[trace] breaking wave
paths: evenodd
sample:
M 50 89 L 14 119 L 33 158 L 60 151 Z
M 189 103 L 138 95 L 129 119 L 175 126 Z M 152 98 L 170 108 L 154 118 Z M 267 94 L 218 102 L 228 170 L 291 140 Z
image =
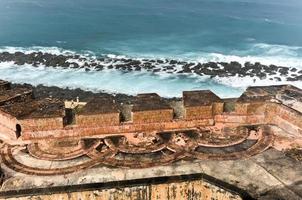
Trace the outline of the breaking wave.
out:
M 18 83 L 29 83 L 35 85 L 42 84 L 48 86 L 54 86 L 74 88 L 79 88 L 96 92 L 103 91 L 114 93 L 121 93 L 134 94 L 146 92 L 156 92 L 165 97 L 181 96 L 181 91 L 185 90 L 206 89 L 210 89 L 217 93 L 220 97 L 234 97 L 239 96 L 246 87 L 256 85 L 292 84 L 298 87 L 302 88 L 302 81 L 291 82 L 282 76 L 277 82 L 276 76 L 269 75 L 265 78 L 236 76 L 228 77 L 211 77 L 204 75 L 202 76 L 194 74 L 179 74 L 181 69 L 176 66 L 175 70 L 171 71 L 166 71 L 160 70 L 156 73 L 144 70 L 138 71 L 121 71 L 114 69 L 108 69 L 100 71 L 94 69 L 90 70 L 83 68 L 59 68 L 47 67 L 42 64 L 38 66 L 33 66 L 29 64 L 18 66 L 13 62 L 2 62 L 0 65 L 0 79 L 4 79 Z M 0 53 L 6 52 L 13 53 L 20 52 L 27 54 L 40 52 L 55 55 L 79 55 L 74 59 L 68 61 L 76 63 L 80 66 L 84 66 L 85 62 L 93 62 L 100 57 L 111 59 L 119 65 L 119 59 L 126 59 L 130 58 L 142 61 L 149 59 L 161 60 L 166 62 L 169 59 L 195 63 L 220 62 L 229 62 L 237 61 L 243 65 L 247 62 L 255 63 L 258 62 L 265 65 L 272 65 L 296 68 L 299 72 L 302 68 L 302 47 L 298 47 L 258 43 L 252 45 L 246 50 L 238 51 L 234 51 L 229 54 L 197 52 L 174 55 L 139 54 L 127 52 L 127 55 L 105 54 L 89 51 L 78 51 L 68 50 L 57 47 L 41 47 L 37 46 L 25 48 L 23 47 L 0 47 Z M 164 67 L 157 63 L 159 68 Z M 84 63 L 82 58 L 87 59 Z M 107 67 L 109 64 L 103 63 Z
M 199 52 L 172 53 L 158 54 L 155 53 L 151 54 L 146 53 L 126 52 L 126 55 L 113 53 L 109 54 L 103 54 L 102 51 L 81 51 L 67 50 L 62 48 L 56 47 L 44 47 L 40 46 L 26 47 L 14 47 L 8 46 L 0 47 L 0 53 L 5 52 L 13 53 L 18 52 L 22 52 L 28 54 L 35 52 L 39 52 L 52 54 L 57 55 L 69 55 L 76 54 L 80 55 L 84 57 L 89 57 L 101 56 L 113 58 L 125 58 L 148 59 L 172 59 L 190 61 L 194 61 L 203 63 L 210 62 L 229 62 L 236 61 L 242 64 L 249 62 L 253 63 L 258 62 L 262 64 L 269 65 L 273 64 L 278 66 L 293 67 L 302 68 L 302 47 L 298 46 L 292 46 L 271 44 L 261 43 L 256 43 L 254 44 L 250 44 L 245 48 L 241 50 L 235 50 L 228 53 L 206 52 L 201 51 Z
M 218 95 L 222 97 L 236 97 L 240 95 L 243 90 L 239 88 L 233 88 L 222 84 L 218 84 L 214 81 L 206 77 L 176 75 L 160 74 L 155 74 L 147 72 L 138 72 L 124 73 L 118 70 L 114 70 L 92 71 L 88 72 L 83 69 L 69 69 L 55 68 L 42 66 L 36 67 L 26 64 L 21 67 L 16 65 L 12 62 L 2 62 L 0 65 L 0 78 L 16 83 L 28 83 L 34 85 L 42 84 L 46 86 L 56 86 L 64 88 L 69 88 L 73 89 L 78 88 L 85 90 L 96 92 L 121 93 L 134 95 L 140 93 L 155 92 L 164 97 L 180 97 L 185 90 L 210 89 L 214 91 Z

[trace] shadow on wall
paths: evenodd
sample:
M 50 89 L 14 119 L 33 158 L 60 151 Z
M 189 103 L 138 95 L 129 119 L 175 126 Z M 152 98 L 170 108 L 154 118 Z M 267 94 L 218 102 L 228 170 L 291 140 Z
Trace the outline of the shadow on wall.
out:
M 21 135 L 22 129 L 20 124 L 16 124 L 16 129 L 15 134 L 16 132 L 16 138 L 19 139 L 17 138 L 21 137 Z

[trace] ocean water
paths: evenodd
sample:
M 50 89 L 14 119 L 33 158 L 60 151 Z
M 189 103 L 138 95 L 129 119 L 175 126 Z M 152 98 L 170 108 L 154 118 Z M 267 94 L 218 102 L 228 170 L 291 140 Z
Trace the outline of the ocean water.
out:
M 97 56 L 105 55 L 123 56 L 137 58 L 166 58 L 199 62 L 218 61 L 237 61 L 243 63 L 247 61 L 293 67 L 302 69 L 302 0 L 296 0 L 188 0 L 96 0 L 54 0 L 50 1 L 40 0 L 0 0 L 0 51 L 22 51 L 26 52 L 35 51 L 41 51 L 59 54 L 69 53 L 86 54 Z M 212 89 L 222 97 L 238 96 L 248 85 L 282 84 L 279 82 L 260 80 L 255 83 L 251 78 L 231 78 L 211 79 L 207 77 L 189 76 L 163 73 L 155 75 L 147 72 L 134 72 L 124 73 L 113 70 L 98 72 L 87 72 L 79 70 L 47 69 L 42 67 L 36 68 L 30 66 L 18 67 L 11 63 L 0 63 L 0 78 L 5 78 L 15 82 L 25 82 L 36 84 L 55 85 L 65 87 L 77 87 L 94 91 L 104 90 L 110 92 L 118 92 L 134 94 L 141 92 L 157 92 L 165 96 L 181 96 L 181 90 L 194 89 Z M 294 85 L 301 86 L 302 82 L 293 82 Z

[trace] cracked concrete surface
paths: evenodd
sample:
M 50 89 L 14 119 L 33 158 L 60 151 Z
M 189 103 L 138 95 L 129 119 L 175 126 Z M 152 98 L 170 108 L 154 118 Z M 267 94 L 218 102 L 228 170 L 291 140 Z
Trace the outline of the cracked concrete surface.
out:
M 43 187 L 71 185 L 90 183 L 105 182 L 123 180 L 127 180 L 156 177 L 182 175 L 186 174 L 203 173 L 236 186 L 246 191 L 255 198 L 264 200 L 269 199 L 289 199 L 294 200 L 302 199 L 302 163 L 286 156 L 281 152 L 274 149 L 270 149 L 262 153 L 248 159 L 243 159 L 227 161 L 181 161 L 171 165 L 140 169 L 121 169 L 114 168 L 98 167 L 75 173 L 62 176 L 55 176 L 43 177 L 26 175 L 19 173 L 8 173 L 10 177 L 4 183 L 1 189 L 3 191 Z M 6 172 L 11 171 L 3 166 L 2 166 Z

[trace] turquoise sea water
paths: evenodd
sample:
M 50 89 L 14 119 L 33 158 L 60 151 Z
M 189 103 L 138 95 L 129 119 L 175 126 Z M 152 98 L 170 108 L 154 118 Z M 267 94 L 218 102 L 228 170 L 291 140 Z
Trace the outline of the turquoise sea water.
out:
M 183 59 L 203 62 L 210 61 L 237 61 L 241 62 L 250 61 L 254 62 L 259 61 L 265 64 L 274 64 L 302 68 L 302 0 L 296 0 L 200 0 L 93 0 L 54 0 L 50 1 L 40 0 L 0 0 L 0 51 L 11 50 L 22 50 L 27 51 L 35 49 L 61 53 L 65 50 L 69 50 L 79 53 L 86 53 L 98 55 L 106 55 L 110 54 L 143 58 L 149 57 Z M 168 95 L 174 95 L 176 89 L 212 89 L 221 91 L 222 95 L 238 95 L 250 82 L 248 81 L 240 87 L 242 80 L 235 84 L 233 80 L 210 80 L 203 78 L 196 82 L 204 83 L 199 85 L 189 77 L 177 77 L 175 84 L 164 84 L 170 79 L 165 79 L 165 75 L 157 77 L 155 82 L 153 75 L 144 74 L 145 78 L 137 82 L 135 91 L 128 88 L 129 93 L 154 91 Z M 136 81 L 135 76 L 128 78 L 122 78 L 123 74 L 118 75 L 111 73 L 116 82 L 121 81 L 121 86 L 112 88 L 108 86 L 102 88 L 102 84 L 97 84 L 102 77 L 96 78 L 94 87 L 114 92 L 127 92 L 126 81 Z M 36 84 L 41 83 L 56 84 L 51 81 L 56 74 L 49 73 L 50 78 L 43 81 L 35 80 Z M 8 68 L 0 69 L 0 77 L 8 74 Z M 75 85 L 66 86 L 81 86 L 81 78 L 74 75 L 74 79 L 78 81 Z M 155 86 L 148 89 L 143 86 L 147 83 Z M 10 63 L 10 68 L 12 74 L 17 71 Z M 9 78 L 13 81 L 19 80 L 17 75 Z M 60 82 L 59 77 L 56 82 Z

